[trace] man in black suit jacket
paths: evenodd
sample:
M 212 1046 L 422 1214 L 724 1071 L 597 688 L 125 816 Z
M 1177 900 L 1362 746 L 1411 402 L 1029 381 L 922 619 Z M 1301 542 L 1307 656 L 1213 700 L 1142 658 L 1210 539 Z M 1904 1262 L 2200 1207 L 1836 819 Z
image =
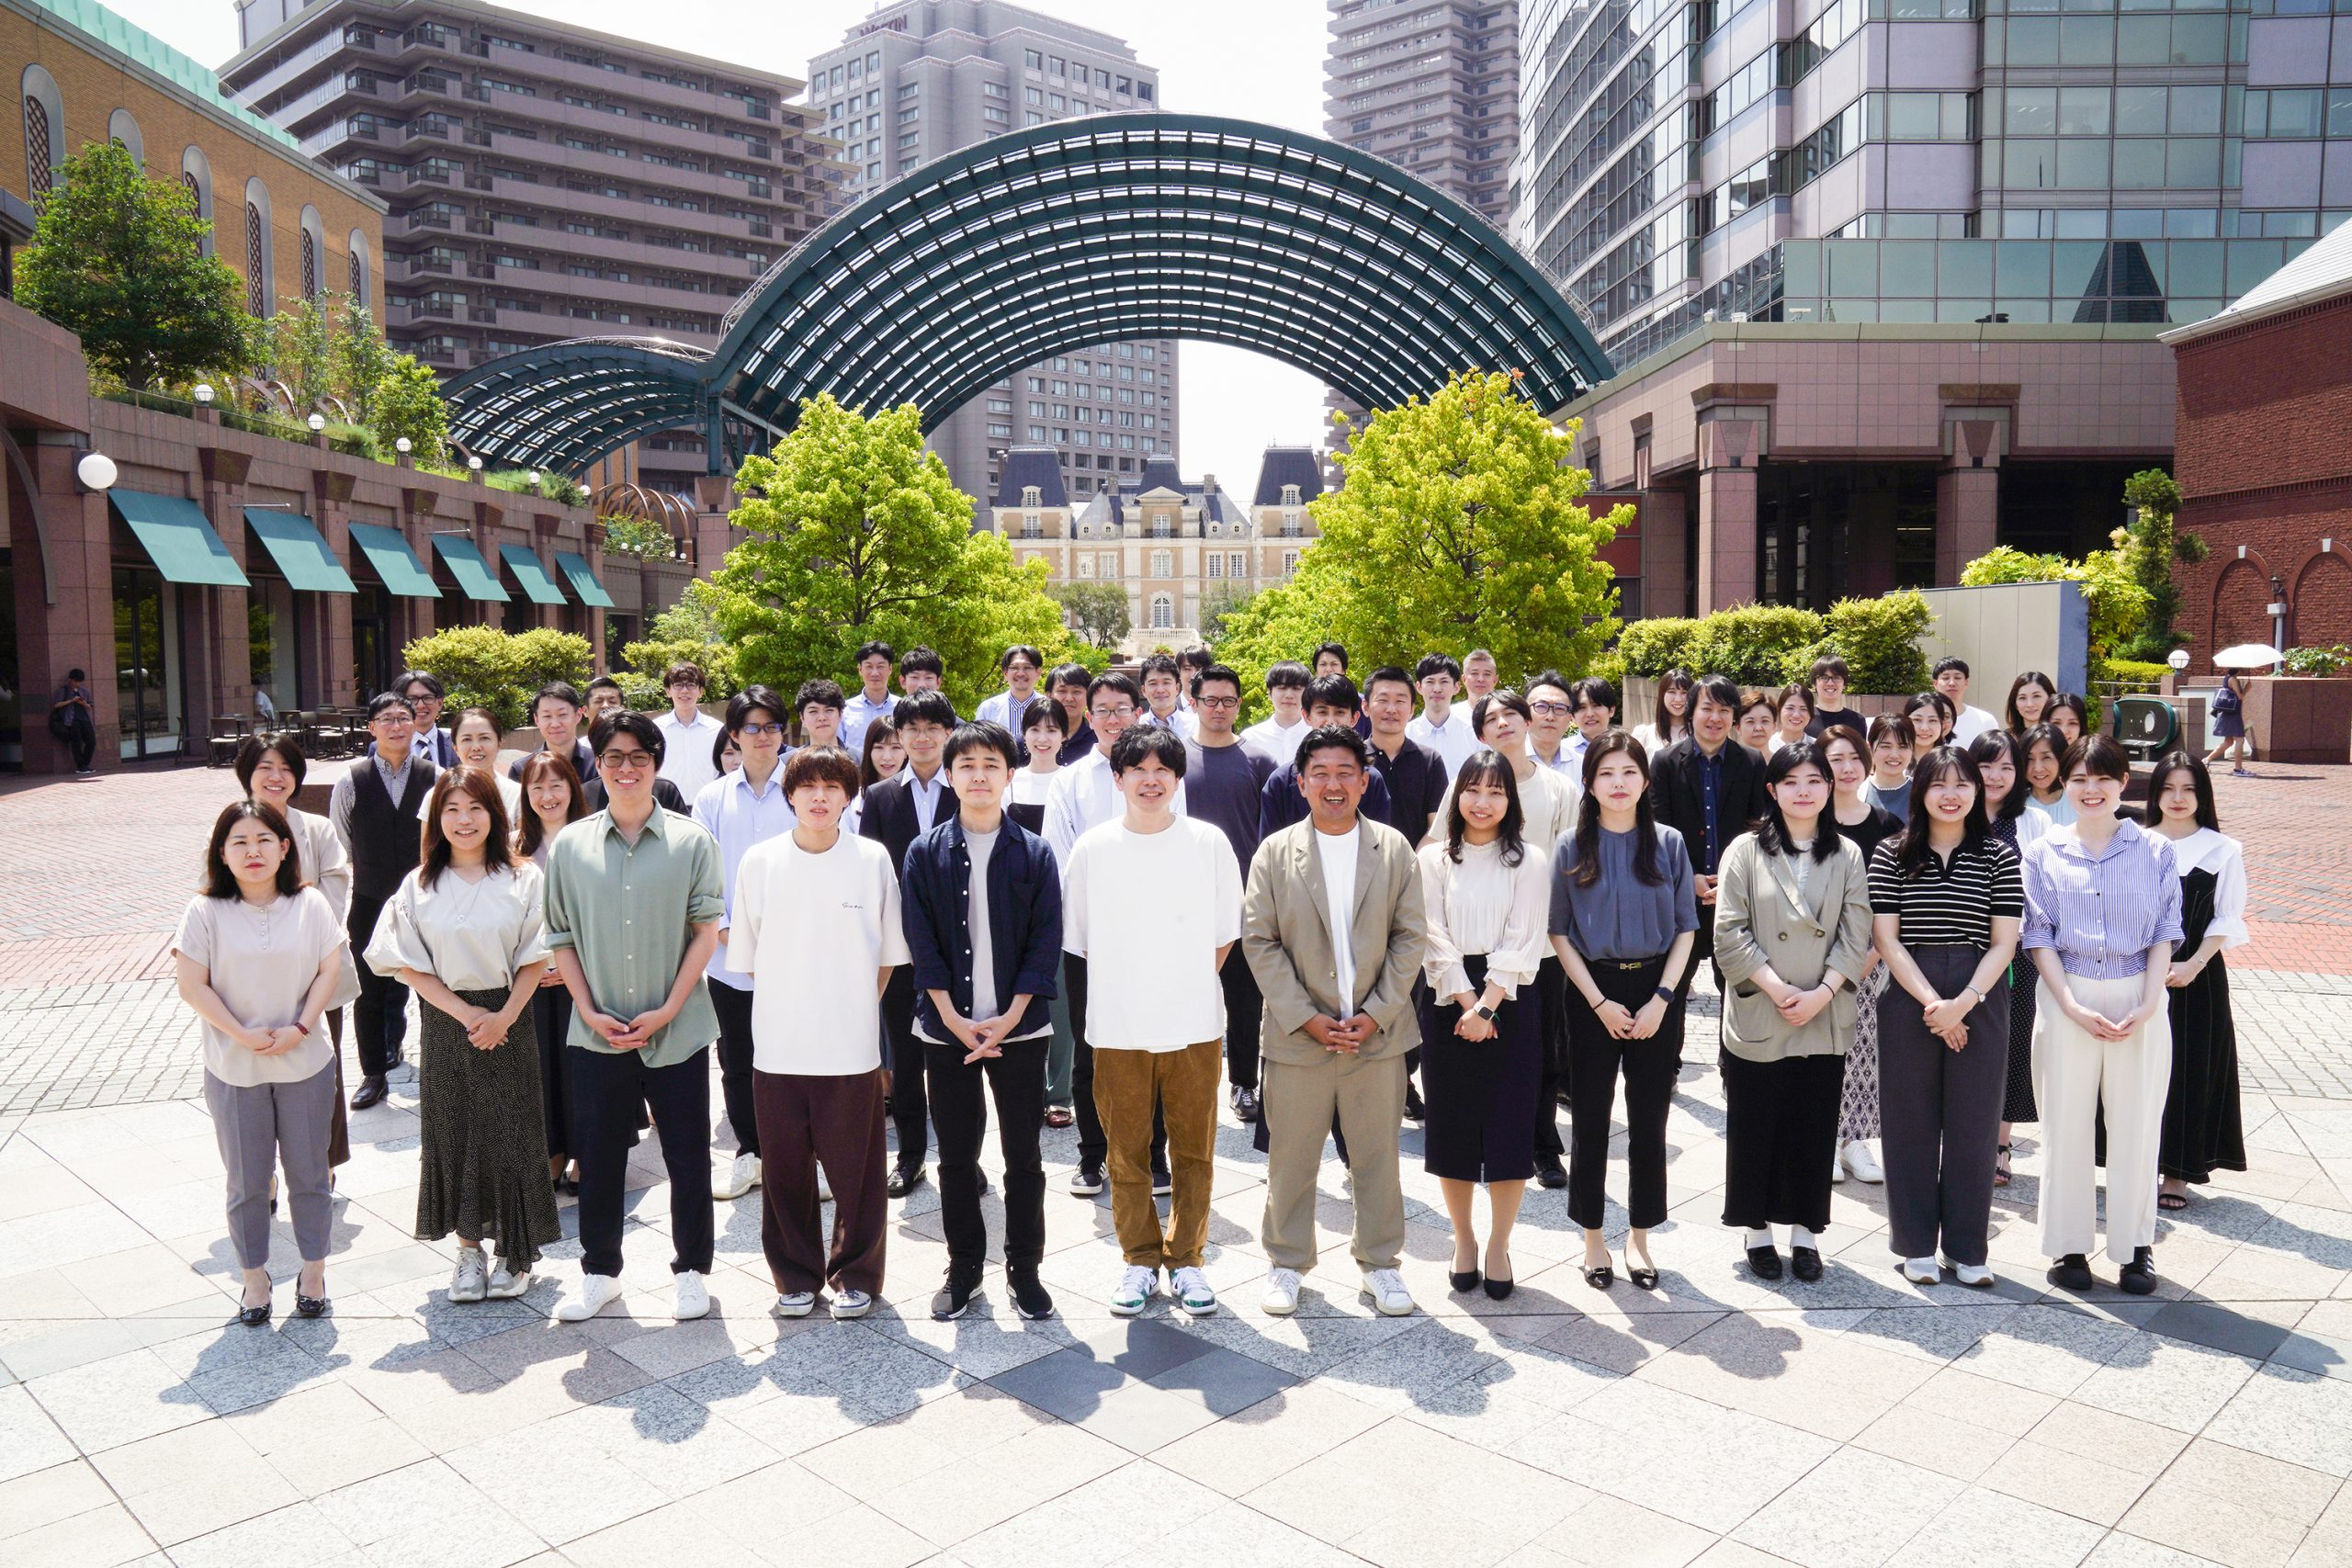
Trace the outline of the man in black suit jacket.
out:
M 955 817 L 960 807 L 942 764 L 942 752 L 957 719 L 944 694 L 925 690 L 899 700 L 892 714 L 907 760 L 898 774 L 866 788 L 862 794 L 860 836 L 883 844 L 902 878 L 908 848 L 920 834 Z M 898 1158 L 887 1183 L 889 1197 L 902 1197 L 923 1181 L 928 1137 L 923 1043 L 914 1033 L 915 1000 L 911 964 L 895 967 L 881 1001 L 890 1066 L 889 1105 L 898 1137 Z
M 1730 738 L 1739 702 L 1738 687 L 1726 677 L 1710 676 L 1698 682 L 1691 693 L 1690 734 L 1666 749 L 1652 763 L 1650 789 L 1656 820 L 1677 829 L 1683 838 L 1697 878 L 1700 918 L 1693 964 L 1686 969 L 1680 986 L 1687 990 L 1698 956 L 1712 960 L 1716 873 L 1724 850 L 1768 810 L 1764 761 L 1758 754 Z

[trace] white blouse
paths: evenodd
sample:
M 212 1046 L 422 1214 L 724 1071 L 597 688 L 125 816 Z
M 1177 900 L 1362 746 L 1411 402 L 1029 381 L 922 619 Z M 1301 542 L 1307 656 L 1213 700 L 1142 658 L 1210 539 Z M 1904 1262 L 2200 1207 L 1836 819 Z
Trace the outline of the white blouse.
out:
M 2248 894 L 2241 843 L 2214 829 L 2201 828 L 2185 839 L 2172 840 L 2176 869 L 2182 877 L 2201 867 L 2210 870 L 2215 876 L 2214 913 L 2205 934 L 2222 936 L 2223 951 L 2245 944 L 2251 937 L 2245 918 Z
M 308 887 L 257 907 L 239 897 L 221 899 L 199 895 L 187 904 L 173 941 L 174 951 L 204 967 L 209 985 L 240 1023 L 249 1028 L 272 1028 L 296 1023 L 322 963 L 348 945 L 343 923 L 317 888 Z M 318 1028 L 291 1050 L 279 1055 L 262 1056 L 207 1021 L 202 1028 L 207 1072 L 227 1085 L 243 1088 L 307 1080 L 330 1066 L 332 1049 L 324 1027 Z
M 394 978 L 402 968 L 431 974 L 449 989 L 458 992 L 506 991 L 522 967 L 549 957 L 544 919 L 542 874 L 537 866 L 526 863 L 492 871 L 469 883 L 455 867 L 445 869 L 432 888 L 421 885 L 421 869 L 411 872 L 385 908 L 365 954 L 366 962 L 382 977 Z
M 1427 932 L 1424 973 L 1433 991 L 1442 998 L 1473 990 L 1463 958 L 1480 953 L 1487 958 L 1487 978 L 1510 998 L 1534 977 L 1548 949 L 1548 908 L 1550 857 L 1529 840 L 1516 867 L 1505 864 L 1499 841 L 1480 845 L 1464 842 L 1460 863 L 1452 861 L 1442 841 L 1426 844 L 1419 850 Z
M 1549 863 L 1550 853 L 1560 834 L 1574 828 L 1582 792 L 1580 779 L 1574 780 L 1562 772 L 1539 764 L 1532 775 L 1517 781 L 1522 814 L 1522 838 L 1532 854 Z M 1433 821 L 1432 838 L 1442 840 L 1447 814 L 1441 812 Z

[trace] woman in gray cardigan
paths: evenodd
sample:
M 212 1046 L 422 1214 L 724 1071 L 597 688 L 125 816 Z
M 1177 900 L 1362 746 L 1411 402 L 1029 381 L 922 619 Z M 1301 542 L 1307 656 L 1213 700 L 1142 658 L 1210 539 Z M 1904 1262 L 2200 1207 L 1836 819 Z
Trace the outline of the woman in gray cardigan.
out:
M 1854 987 L 1862 977 L 1872 931 L 1866 867 L 1860 851 L 1842 835 L 1830 807 L 1835 787 L 1818 741 L 1808 739 L 1776 750 L 1766 770 L 1768 816 L 1724 851 L 1720 866 L 1713 939 L 1725 989 L 1722 1070 L 1726 1105 L 1725 1224 L 1745 1229 L 1750 1267 L 1760 1280 L 1779 1280 L 1783 1269 L 1770 1226 L 1790 1225 L 1790 1269 L 1800 1281 L 1819 1280 L 1823 1269 L 1816 1238 L 1829 1222 L 1831 1173 L 1847 1052 L 1854 1037 L 1857 1011 Z

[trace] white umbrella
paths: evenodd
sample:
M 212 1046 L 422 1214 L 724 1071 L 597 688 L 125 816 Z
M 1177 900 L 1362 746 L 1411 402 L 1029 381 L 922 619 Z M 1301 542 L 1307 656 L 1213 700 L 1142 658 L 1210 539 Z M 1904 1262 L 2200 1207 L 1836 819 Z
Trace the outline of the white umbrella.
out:
M 2213 655 L 2211 660 L 2215 667 L 2222 669 L 2263 669 L 2284 662 L 2284 655 L 2277 649 L 2267 645 L 2248 643 L 2231 647 Z

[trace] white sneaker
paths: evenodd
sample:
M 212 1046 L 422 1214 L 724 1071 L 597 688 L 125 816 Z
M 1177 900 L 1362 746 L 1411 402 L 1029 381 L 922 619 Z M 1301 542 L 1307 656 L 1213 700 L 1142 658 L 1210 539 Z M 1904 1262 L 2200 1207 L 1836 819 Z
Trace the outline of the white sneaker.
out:
M 567 1299 L 559 1306 L 554 1315 L 560 1322 L 581 1322 L 594 1317 L 624 1293 L 617 1277 L 583 1273 L 580 1294 Z
M 739 1154 L 733 1159 L 727 1174 L 714 1181 L 714 1197 L 721 1201 L 730 1201 L 742 1197 L 760 1184 L 762 1177 L 760 1157 L 754 1155 Z
M 1287 1316 L 1296 1312 L 1302 1280 L 1298 1271 L 1279 1266 L 1270 1269 L 1261 1300 L 1261 1310 L 1270 1315 Z
M 1360 1293 L 1371 1299 L 1380 1314 L 1390 1316 L 1408 1315 L 1414 1311 L 1414 1302 L 1397 1270 L 1386 1269 L 1365 1271 Z
M 1125 1269 L 1109 1303 L 1110 1309 L 1116 1315 L 1132 1316 L 1142 1313 L 1158 1288 L 1158 1270 L 1130 1264 Z
M 710 1304 L 704 1275 L 695 1271 L 684 1271 L 674 1275 L 673 1321 L 684 1322 L 701 1318 L 708 1313 Z
M 1937 1259 L 1933 1258 L 1906 1258 L 1901 1265 L 1901 1271 L 1906 1280 L 1918 1284 L 1933 1284 L 1939 1281 L 1940 1274 Z
M 1959 1284 L 1973 1288 L 1984 1288 L 1994 1284 L 1996 1277 L 1987 1266 L 1955 1263 L 1945 1258 L 1944 1264 L 1951 1269 Z
M 485 1300 L 488 1280 L 488 1264 L 484 1254 L 480 1247 L 459 1247 L 447 1295 L 452 1303 L 475 1303 Z
M 1876 1155 L 1867 1140 L 1856 1139 L 1844 1144 L 1841 1161 L 1856 1180 L 1868 1184 L 1883 1184 L 1884 1172 Z
M 1195 1318 L 1213 1314 L 1218 1310 L 1216 1296 L 1204 1271 L 1199 1267 L 1188 1267 L 1173 1270 L 1170 1281 L 1176 1303 L 1186 1314 Z
M 494 1270 L 486 1288 L 486 1299 L 498 1300 L 516 1299 L 525 1295 L 532 1284 L 534 1276 L 527 1268 L 518 1273 L 511 1272 L 503 1266 Z
M 812 1292 L 780 1293 L 772 1310 L 777 1316 L 790 1319 L 804 1318 L 811 1314 L 817 1297 Z
M 833 1298 L 831 1304 L 831 1315 L 836 1320 L 860 1319 L 871 1311 L 875 1299 L 870 1293 L 852 1288 L 842 1288 Z

